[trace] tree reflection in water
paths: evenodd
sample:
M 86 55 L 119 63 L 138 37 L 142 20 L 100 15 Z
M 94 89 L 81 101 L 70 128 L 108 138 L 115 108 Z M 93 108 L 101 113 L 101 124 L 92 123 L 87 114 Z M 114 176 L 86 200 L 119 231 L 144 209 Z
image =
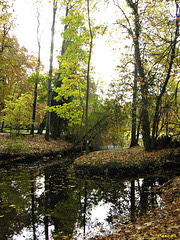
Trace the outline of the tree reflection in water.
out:
M 173 176 L 159 177 L 150 177 L 135 179 L 124 180 L 119 178 L 113 179 L 104 179 L 100 178 L 92 180 L 75 176 L 71 165 L 67 164 L 50 166 L 38 171 L 33 170 L 1 171 L 0 176 L 1 181 L 0 186 L 1 195 L 0 200 L 0 240 L 11 238 L 16 239 L 38 239 L 62 239 L 64 235 L 70 239 L 72 236 L 78 239 L 87 239 L 97 234 L 103 235 L 111 233 L 120 227 L 120 225 L 136 221 L 136 218 L 143 215 L 149 211 L 154 207 L 160 207 L 160 199 L 159 195 L 148 191 L 150 189 L 170 179 Z

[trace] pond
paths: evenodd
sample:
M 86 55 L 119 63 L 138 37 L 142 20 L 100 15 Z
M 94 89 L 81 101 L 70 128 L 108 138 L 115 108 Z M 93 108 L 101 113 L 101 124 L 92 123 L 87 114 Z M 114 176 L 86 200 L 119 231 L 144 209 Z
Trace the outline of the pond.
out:
M 92 179 L 77 177 L 73 170 L 72 164 L 61 164 L 54 163 L 54 164 L 41 166 L 41 165 L 35 167 L 23 165 L 9 170 L 5 169 L 0 169 L 0 189 L 1 193 L 0 198 L 0 240 L 11 239 L 41 240 L 48 239 L 88 239 L 97 235 L 104 235 L 112 233 L 121 226 L 135 220 L 139 217 L 147 213 L 153 208 L 161 208 L 161 200 L 160 195 L 148 191 L 153 187 L 161 185 L 173 177 L 175 173 L 174 172 L 162 175 L 157 174 L 154 176 L 138 177 L 134 179 L 107 178 L 95 177 Z

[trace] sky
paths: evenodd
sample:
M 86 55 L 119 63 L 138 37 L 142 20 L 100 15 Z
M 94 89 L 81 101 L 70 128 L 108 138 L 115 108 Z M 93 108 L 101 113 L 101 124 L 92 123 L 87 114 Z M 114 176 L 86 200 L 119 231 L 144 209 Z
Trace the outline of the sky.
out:
M 32 0 L 15 0 L 14 5 L 16 19 L 15 22 L 16 26 L 14 30 L 14 32 L 21 46 L 23 46 L 27 48 L 30 54 L 33 54 L 36 58 L 37 56 L 38 49 L 37 44 L 37 13 L 36 6 L 32 4 Z M 41 12 L 43 12 L 43 29 L 42 26 L 40 30 L 41 36 L 41 58 L 46 69 L 48 69 L 49 65 L 50 45 L 50 35 L 51 27 L 49 19 L 49 18 L 45 17 L 52 13 L 51 12 L 50 3 L 47 1 L 46 7 L 42 9 L 41 7 Z
M 14 32 L 18 39 L 20 45 L 26 47 L 30 53 L 37 57 L 37 15 L 36 6 L 32 4 L 33 0 L 15 0 L 14 5 L 15 12 L 16 18 L 16 26 Z M 113 36 L 109 37 L 109 35 L 103 36 L 100 35 L 94 42 L 92 61 L 94 68 L 95 74 L 93 74 L 95 82 L 103 82 L 103 84 L 109 84 L 112 79 L 116 77 L 115 71 L 114 71 L 119 62 L 118 52 L 113 50 L 116 44 L 113 38 Z M 40 9 L 42 15 L 41 16 L 43 19 L 43 26 L 40 31 L 41 33 L 41 44 L 42 42 L 41 51 L 41 59 L 46 71 L 48 71 L 49 67 L 50 45 L 52 11 L 52 7 L 48 0 L 44 1 L 45 5 L 44 7 Z M 111 29 L 115 21 L 114 14 L 114 10 L 112 6 L 107 8 L 104 4 L 98 16 L 99 22 L 107 22 Z M 60 38 L 60 34 L 62 26 L 57 22 L 56 26 L 55 49 L 55 55 L 58 56 L 60 48 L 62 39 Z M 58 67 L 58 63 L 55 57 L 53 64 L 54 68 Z M 59 19 L 61 12 L 57 12 L 57 19 Z

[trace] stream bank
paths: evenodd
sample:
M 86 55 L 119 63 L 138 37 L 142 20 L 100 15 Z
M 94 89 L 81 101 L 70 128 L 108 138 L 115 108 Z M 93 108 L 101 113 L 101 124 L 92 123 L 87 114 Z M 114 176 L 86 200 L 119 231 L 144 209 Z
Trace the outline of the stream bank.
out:
M 88 176 L 97 175 L 109 176 L 118 175 L 124 177 L 140 174 L 145 174 L 155 172 L 159 170 L 166 170 L 171 169 L 171 170 L 175 169 L 180 168 L 180 148 L 171 149 L 163 149 L 156 151 L 150 152 L 146 152 L 143 147 L 139 146 L 135 147 L 123 149 L 113 150 L 107 150 L 92 152 L 90 154 L 81 156 L 74 161 L 74 168 L 77 174 L 84 175 L 90 175 Z
M 153 206 L 151 210 L 145 214 L 136 219 L 137 221 L 124 225 L 119 225 L 119 229 L 111 235 L 105 236 L 98 235 L 89 239 L 94 240 L 112 240 L 119 239 L 123 240 L 138 239 L 149 239 L 153 240 L 170 239 L 180 239 L 179 210 L 180 212 L 180 177 L 176 177 L 174 180 L 167 183 L 160 187 L 154 187 L 149 191 L 153 194 L 160 193 L 161 199 L 161 207 L 157 207 Z
M 11 168 L 0 168 L 0 189 L 1 193 L 0 214 L 0 239 L 11 239 L 15 240 L 24 239 L 51 239 L 55 240 L 70 239 L 79 240 L 100 239 L 146 239 L 145 233 L 151 239 L 158 239 L 156 234 L 168 234 L 178 239 L 179 235 L 177 234 L 178 228 L 177 222 L 178 214 L 178 202 L 173 200 L 179 195 L 179 188 L 169 184 L 179 175 L 179 172 L 166 173 L 163 175 L 156 174 L 143 177 L 131 178 L 104 178 L 97 176 L 87 179 L 82 176 L 78 176 L 74 173 L 72 163 L 73 159 L 57 159 L 57 162 L 48 161 L 45 163 L 41 161 L 32 163 L 32 165 L 26 164 L 19 164 Z M 163 197 L 168 200 L 168 210 L 174 209 L 172 213 L 160 211 L 165 208 L 162 202 L 161 187 L 164 183 L 170 192 Z M 156 222 L 152 220 L 154 216 L 159 223 L 158 229 L 156 229 Z M 165 221 L 160 225 L 165 213 Z M 160 213 L 156 215 L 155 211 L 159 209 Z M 138 236 L 141 229 L 142 238 Z M 146 223 L 145 228 L 143 228 L 143 222 Z M 168 226 L 163 225 L 168 224 Z
M 74 169 L 77 174 L 82 175 L 100 175 L 107 176 L 119 175 L 122 177 L 130 176 L 140 174 L 145 174 L 154 172 L 161 170 L 175 169 L 180 168 L 180 148 L 175 148 L 163 149 L 151 152 L 146 152 L 142 146 L 123 149 L 94 151 L 87 155 L 85 154 L 75 159 L 74 164 Z M 19 138 L 12 138 L 8 133 L 0 133 L 0 167 L 9 166 L 21 163 L 32 163 L 36 161 L 42 161 L 49 162 L 55 158 L 60 158 L 66 155 L 80 152 L 70 143 L 61 139 L 46 141 L 43 135 L 26 135 Z
M 61 157 L 73 152 L 74 151 L 73 146 L 72 144 L 68 142 L 61 139 L 59 139 L 55 140 L 51 139 L 48 141 L 45 140 L 44 135 L 26 135 L 19 137 L 11 137 L 9 134 L 5 133 L 0 133 L 0 167 L 8 166 L 13 165 L 20 163 L 32 163 L 36 161 L 41 161 L 45 160 L 46 161 L 51 159 L 55 157 Z
M 129 149 L 125 149 L 93 152 L 88 155 L 84 155 L 74 160 L 74 157 L 69 159 L 61 158 L 61 153 L 70 153 L 72 146 L 62 140 L 46 142 L 43 137 L 35 136 L 35 138 L 26 136 L 25 138 L 19 140 L 21 145 L 29 147 L 29 152 L 22 152 L 18 157 L 15 153 L 11 153 L 12 159 L 0 159 L 1 163 L 9 164 L 10 168 L 1 168 L 1 182 L 0 187 L 2 193 L 0 227 L 0 239 L 6 239 L 11 236 L 14 239 L 18 239 L 22 236 L 36 236 L 44 234 L 44 228 L 49 229 L 49 234 L 54 240 L 63 239 L 163 239 L 179 239 L 179 233 L 178 217 L 180 207 L 179 194 L 180 181 L 178 169 L 179 163 L 180 149 L 165 149 L 154 152 L 145 152 L 142 147 L 137 147 Z M 8 143 L 9 139 L 1 141 L 1 149 L 7 149 Z M 172 184 L 167 184 L 164 189 L 153 189 L 170 180 Z M 160 175 L 157 169 L 170 169 L 174 170 L 170 174 L 165 171 Z M 133 173 L 139 172 L 140 176 L 137 178 L 132 178 Z M 154 177 L 147 174 L 148 170 L 156 173 Z M 115 176 L 115 171 L 120 175 L 115 178 L 111 178 L 110 175 Z M 10 154 L 1 150 L 1 154 Z M 25 159 L 29 155 L 29 160 Z M 23 164 L 29 161 L 27 165 Z M 99 175 L 106 176 L 103 178 Z M 22 164 L 18 164 L 21 160 Z

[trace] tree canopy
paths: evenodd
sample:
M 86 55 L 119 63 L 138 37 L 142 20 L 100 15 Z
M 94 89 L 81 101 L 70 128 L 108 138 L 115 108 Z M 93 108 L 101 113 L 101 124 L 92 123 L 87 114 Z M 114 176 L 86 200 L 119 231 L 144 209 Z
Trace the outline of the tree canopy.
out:
M 17 118 L 14 125 L 7 120 L 10 113 L 15 115 L 18 105 L 22 105 L 22 119 L 25 113 L 29 117 L 29 110 L 33 116 L 31 120 L 24 119 L 27 124 L 37 125 L 43 129 L 45 120 L 39 118 L 40 114 L 45 118 L 49 114 L 51 120 L 49 128 L 50 136 L 56 132 L 55 137 L 65 138 L 83 146 L 87 140 L 85 136 L 86 130 L 89 135 L 89 141 L 93 146 L 109 144 L 121 146 L 129 145 L 133 146 L 143 141 L 146 151 L 155 149 L 157 139 L 163 136 L 169 136 L 179 138 L 179 107 L 180 103 L 179 90 L 179 25 L 180 17 L 178 0 L 160 1 L 121 0 L 105 1 L 69 0 L 65 1 L 61 0 L 53 2 L 53 11 L 57 13 L 56 18 L 53 18 L 53 24 L 49 32 L 55 34 L 54 43 L 59 50 L 59 54 L 57 58 L 58 67 L 54 69 L 53 62 L 52 41 L 48 49 L 50 53 L 51 67 L 49 74 L 41 68 L 43 59 L 40 53 L 43 43 L 38 31 L 39 27 L 43 25 L 43 19 L 39 11 L 36 17 L 37 27 L 37 44 L 39 48 L 39 56 L 31 56 L 25 48 L 20 46 L 18 39 L 13 33 L 16 22 L 14 15 L 13 6 L 6 0 L 0 2 L 1 11 L 0 18 L 0 112 L 2 125 L 13 127 L 19 124 Z M 119 62 L 112 71 L 116 72 L 114 79 L 109 79 L 110 84 L 107 90 L 100 92 L 94 69 L 95 61 L 90 61 L 91 53 L 94 54 L 94 45 L 99 35 L 108 40 L 113 53 L 114 49 L 118 54 Z M 106 15 L 108 11 L 113 12 L 113 24 L 110 25 Z M 35 101 L 32 106 L 27 100 L 27 96 Z M 86 127 L 85 114 L 88 115 L 88 131 Z M 62 29 L 56 33 L 56 27 Z M 40 4 L 35 1 L 35 5 Z M 48 105 L 46 99 L 48 95 Z M 102 12 L 106 8 L 106 12 Z

